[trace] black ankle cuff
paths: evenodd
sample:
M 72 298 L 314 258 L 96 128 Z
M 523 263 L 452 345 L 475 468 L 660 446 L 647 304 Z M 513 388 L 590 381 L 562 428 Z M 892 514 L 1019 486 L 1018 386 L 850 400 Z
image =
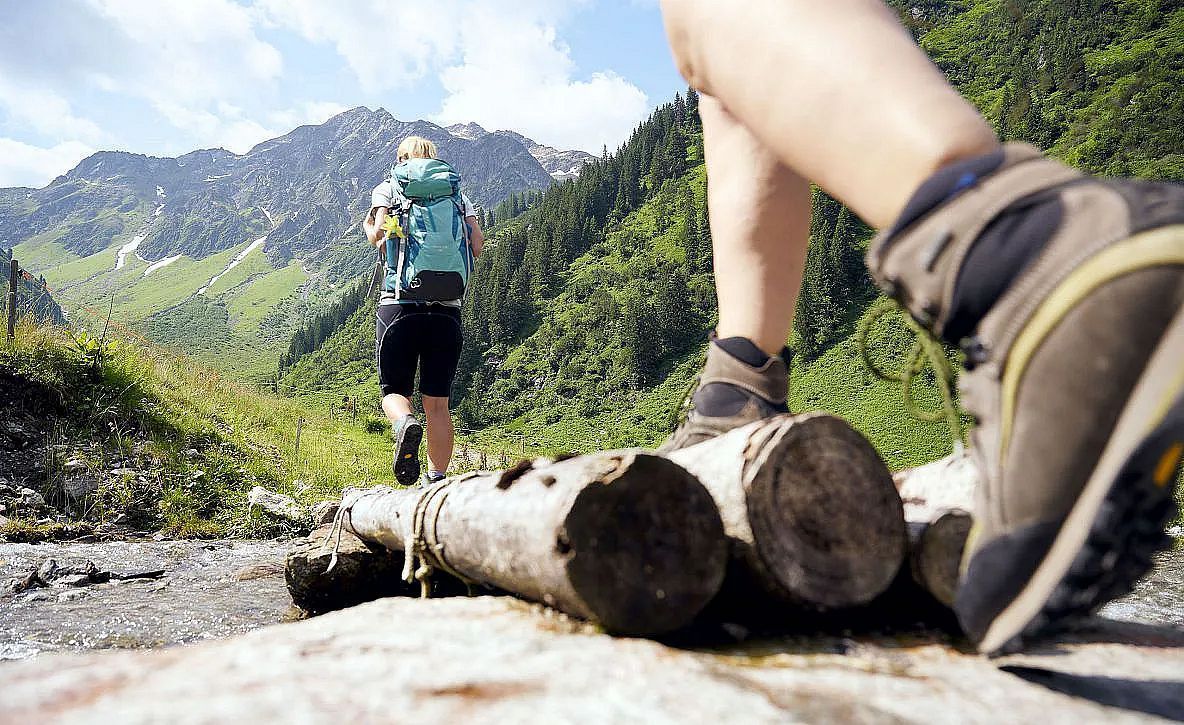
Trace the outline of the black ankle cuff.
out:
M 948 165 L 940 169 L 923 182 L 914 193 L 906 205 L 904 210 L 891 228 L 887 236 L 891 237 L 907 227 L 941 203 L 976 183 L 978 179 L 991 173 L 1003 163 L 1005 158 L 1003 148 L 999 149 L 984 155 L 962 160 Z
M 732 385 L 718 382 L 708 384 L 700 388 L 693 396 L 693 404 L 696 411 L 701 414 L 710 417 L 729 417 L 739 414 L 749 400 L 756 396 L 752 393 Z M 777 404 L 765 400 L 766 404 L 779 412 L 789 412 L 786 403 Z
M 750 366 L 759 368 L 768 362 L 771 357 L 749 339 L 741 336 L 736 336 L 725 338 L 717 338 L 712 341 L 731 356 Z M 790 351 L 784 346 L 779 354 L 788 365 L 790 361 Z

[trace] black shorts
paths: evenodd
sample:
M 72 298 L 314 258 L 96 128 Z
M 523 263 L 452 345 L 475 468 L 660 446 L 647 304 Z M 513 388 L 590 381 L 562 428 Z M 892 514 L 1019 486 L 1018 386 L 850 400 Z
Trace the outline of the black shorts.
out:
M 434 304 L 391 304 L 378 306 L 376 328 L 376 358 L 382 395 L 398 394 L 410 397 L 414 389 L 414 380 L 417 366 L 420 372 L 419 390 L 424 395 L 435 397 L 449 397 L 463 346 L 460 309 Z

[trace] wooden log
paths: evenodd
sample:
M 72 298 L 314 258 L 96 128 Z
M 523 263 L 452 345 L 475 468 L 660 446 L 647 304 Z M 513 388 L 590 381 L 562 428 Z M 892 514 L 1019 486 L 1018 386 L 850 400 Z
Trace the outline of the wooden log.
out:
M 905 559 L 906 539 L 901 502 L 887 467 L 869 442 L 841 419 L 820 413 L 780 416 L 756 423 L 668 455 L 699 478 L 714 498 L 732 545 L 732 553 L 762 589 L 785 601 L 818 609 L 830 609 L 864 604 L 889 587 Z
M 467 577 L 596 622 L 614 633 L 648 635 L 672 631 L 688 624 L 716 594 L 722 582 L 727 560 L 727 542 L 712 497 L 689 472 L 664 458 L 639 451 L 601 452 L 566 460 L 536 459 L 502 472 L 475 472 L 430 489 L 380 489 L 345 497 L 343 524 L 362 539 L 400 550 L 420 540 L 443 566 Z M 423 523 L 422 532 L 415 532 L 416 513 Z
M 909 534 L 909 570 L 912 580 L 944 606 L 952 607 L 957 590 L 962 552 L 972 524 L 971 516 L 966 511 L 950 510 L 938 515 L 930 522 L 907 522 Z
M 898 472 L 894 477 L 903 502 L 910 542 L 909 561 L 910 575 L 914 582 L 947 607 L 952 607 L 956 593 L 963 549 L 972 524 L 972 501 L 978 478 L 973 462 L 966 452 L 959 450 L 949 456 L 928 464 Z
M 419 588 L 403 582 L 400 576 L 403 560 L 381 546 L 364 542 L 348 531 L 342 532 L 340 542 L 336 542 L 336 533 L 331 524 L 325 524 L 312 532 L 307 538 L 297 541 L 287 554 L 285 565 L 285 580 L 295 605 L 307 612 L 316 614 L 345 608 L 386 596 L 418 594 Z M 336 563 L 332 571 L 326 571 L 334 552 L 336 548 Z

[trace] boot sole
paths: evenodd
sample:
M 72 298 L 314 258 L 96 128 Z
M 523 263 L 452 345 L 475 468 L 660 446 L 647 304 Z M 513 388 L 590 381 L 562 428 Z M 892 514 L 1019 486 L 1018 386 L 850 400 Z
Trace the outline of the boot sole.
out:
M 1154 554 L 1172 545 L 1163 528 L 1177 511 L 1173 493 L 1184 452 L 1184 309 L 1171 322 L 1140 378 L 1090 478 L 1046 555 L 1023 590 L 995 617 L 978 647 L 987 654 L 1003 654 L 1020 650 L 1026 641 L 1048 633 L 1054 624 L 1092 613 L 1101 605 L 1128 592 L 1153 565 Z M 1184 244 L 1184 226 L 1157 231 L 1175 236 Z
M 405 426 L 401 431 L 395 446 L 393 461 L 393 470 L 397 483 L 407 486 L 417 483 L 420 473 L 419 449 L 423 432 L 422 424 L 415 421 Z

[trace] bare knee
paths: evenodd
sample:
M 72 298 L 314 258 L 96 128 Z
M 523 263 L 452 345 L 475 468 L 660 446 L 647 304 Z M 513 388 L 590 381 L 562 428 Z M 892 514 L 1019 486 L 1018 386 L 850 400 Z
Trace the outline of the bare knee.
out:
M 434 397 L 425 395 L 423 398 L 423 404 L 425 415 L 430 419 L 434 419 L 441 420 L 450 417 L 449 406 L 449 399 L 445 397 Z
M 696 61 L 698 44 L 698 24 L 695 18 L 696 7 L 699 3 L 694 0 L 661 0 L 662 15 L 668 40 L 677 68 L 688 84 L 700 91 L 706 91 L 702 84 L 701 64 Z

